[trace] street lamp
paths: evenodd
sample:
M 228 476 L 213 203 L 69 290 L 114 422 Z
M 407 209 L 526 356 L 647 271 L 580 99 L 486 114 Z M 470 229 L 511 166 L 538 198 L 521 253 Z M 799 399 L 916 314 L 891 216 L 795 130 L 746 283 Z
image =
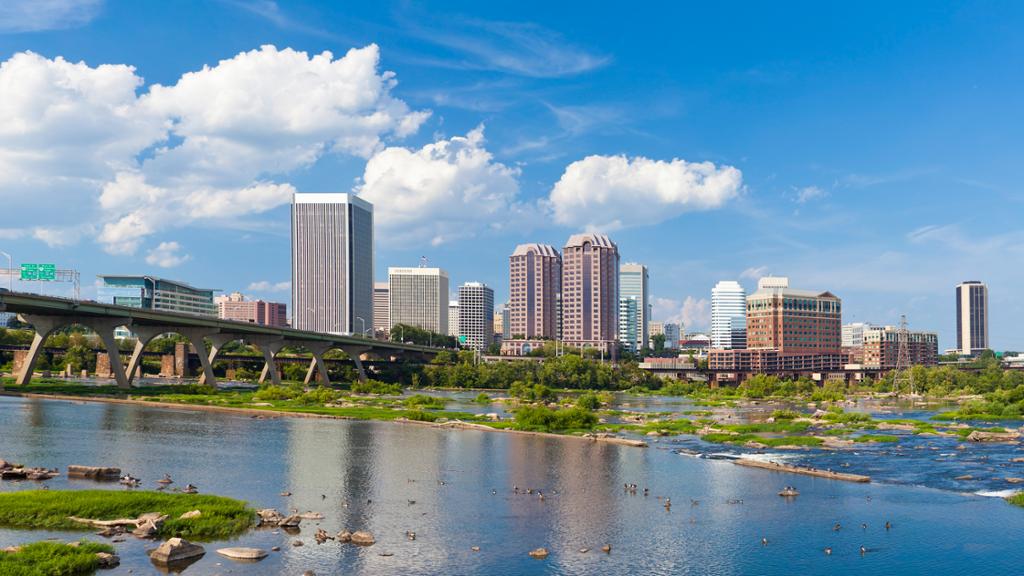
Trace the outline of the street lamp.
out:
M 367 337 L 367 330 L 365 320 L 361 317 L 356 316 L 358 317 L 355 318 L 361 322 L 362 329 L 361 334 L 363 337 Z
M 2 255 L 6 257 L 8 261 L 8 266 L 7 273 L 9 286 L 8 290 L 13 292 L 13 263 L 12 256 L 6 252 L 0 251 L 0 255 Z

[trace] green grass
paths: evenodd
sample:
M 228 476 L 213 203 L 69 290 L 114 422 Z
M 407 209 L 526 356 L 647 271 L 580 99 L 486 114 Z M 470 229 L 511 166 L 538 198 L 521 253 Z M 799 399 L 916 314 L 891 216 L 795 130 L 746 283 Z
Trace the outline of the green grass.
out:
M 541 406 L 524 406 L 515 410 L 515 429 L 520 430 L 543 432 L 566 432 L 589 431 L 598 423 L 598 417 L 592 412 L 583 408 L 575 407 L 556 410 Z
M 716 427 L 740 433 L 784 433 L 803 432 L 811 425 L 807 422 L 777 422 L 771 423 L 765 422 L 755 423 L 730 425 L 722 424 Z
M 820 446 L 823 442 L 820 438 L 809 436 L 765 437 L 749 433 L 734 435 L 722 433 L 714 433 L 701 436 L 702 440 L 714 443 L 743 444 L 750 441 L 756 442 L 770 447 L 787 446 Z
M 868 443 L 894 443 L 899 442 L 899 437 L 894 435 L 880 435 L 875 434 L 871 435 L 862 435 L 851 439 L 855 442 Z
M 76 490 L 67 491 L 50 490 L 0 493 L 0 526 L 15 528 L 57 530 L 95 530 L 86 525 L 68 520 L 68 516 L 104 520 L 139 517 L 143 513 L 158 512 L 169 516 L 158 533 L 162 537 L 177 536 L 197 540 L 221 539 L 239 534 L 251 527 L 255 518 L 254 511 L 240 501 L 214 495 L 194 495 L 148 491 Z M 180 514 L 197 509 L 203 513 L 200 517 L 192 519 L 179 519 Z
M 447 403 L 447 399 L 439 397 L 420 394 L 416 394 L 403 400 L 403 404 L 411 408 L 443 409 Z
M 958 421 L 962 420 L 983 421 L 1017 421 L 1024 420 L 1024 416 L 1007 416 L 1000 414 L 965 414 L 958 411 L 950 411 L 937 414 L 932 417 L 933 420 L 946 421 Z
M 1007 498 L 1007 501 L 1015 505 L 1019 506 L 1024 507 L 1024 492 L 1020 492 L 1016 494 Z
M 0 574 L 11 576 L 75 576 L 93 574 L 99 565 L 95 554 L 101 552 L 114 553 L 114 548 L 109 545 L 83 541 L 77 546 L 70 546 L 61 542 L 44 541 L 23 545 L 20 551 L 13 553 L 0 552 Z

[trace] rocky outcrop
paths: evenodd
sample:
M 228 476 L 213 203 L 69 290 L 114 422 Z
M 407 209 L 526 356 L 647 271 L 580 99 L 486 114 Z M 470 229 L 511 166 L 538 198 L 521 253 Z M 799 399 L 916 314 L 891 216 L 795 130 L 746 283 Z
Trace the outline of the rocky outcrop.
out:
M 281 519 L 277 524 L 281 527 L 290 528 L 294 528 L 299 526 L 302 520 L 301 516 L 296 514 L 292 514 Z
M 69 465 L 67 468 L 67 474 L 69 478 L 81 478 L 102 481 L 113 481 L 118 480 L 121 476 L 121 469 L 114 467 L 102 467 L 75 465 Z
M 375 544 L 375 539 L 371 532 L 359 530 L 351 534 L 351 543 L 362 546 L 369 546 Z
M 246 547 L 233 547 L 229 548 L 223 548 L 216 551 L 220 555 L 236 560 L 258 561 L 268 556 L 268 552 L 262 549 Z
M 197 559 L 205 554 L 205 549 L 201 546 L 180 538 L 171 538 L 162 544 L 155 550 L 150 553 L 150 558 L 152 562 L 163 565 L 175 564 Z
M 352 541 L 352 532 L 348 530 L 344 530 L 340 532 L 336 535 L 337 541 L 341 543 L 348 543 Z
M 1015 432 L 988 432 L 980 430 L 974 430 L 967 436 L 966 440 L 972 442 L 1011 442 L 1017 440 L 1019 433 Z
M 278 526 L 285 517 L 280 512 L 273 508 L 269 509 L 263 509 L 256 511 L 259 518 L 259 526 Z
M 532 550 L 528 553 L 530 557 L 537 559 L 542 559 L 546 558 L 549 554 L 548 550 L 543 547 Z
M 98 561 L 97 566 L 100 569 L 111 569 L 117 567 L 120 563 L 120 558 L 114 554 L 103 552 L 95 553 Z

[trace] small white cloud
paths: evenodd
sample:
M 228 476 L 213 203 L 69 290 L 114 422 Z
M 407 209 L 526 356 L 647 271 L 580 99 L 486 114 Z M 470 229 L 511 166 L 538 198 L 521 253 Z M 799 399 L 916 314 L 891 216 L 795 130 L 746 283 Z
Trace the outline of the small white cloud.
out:
M 680 318 L 687 331 L 705 330 L 710 326 L 710 302 L 705 298 L 698 299 L 688 296 L 685 300 L 682 307 Z
M 189 255 L 183 254 L 179 254 L 181 247 L 177 242 L 172 241 L 170 242 L 162 242 L 155 248 L 148 253 L 145 259 L 148 264 L 158 266 L 162 268 L 172 268 L 178 266 L 191 259 Z
M 756 267 L 750 267 L 741 272 L 740 277 L 748 279 L 757 280 L 767 275 L 768 271 L 769 270 L 767 266 L 760 266 Z
M 28 231 L 24 229 L 14 228 L 0 228 L 0 239 L 7 240 L 12 240 L 19 239 L 25 237 L 28 233 Z
M 247 289 L 248 291 L 259 292 L 286 292 L 291 290 L 291 281 L 285 281 L 273 283 L 269 281 L 258 281 L 250 283 Z
M 96 16 L 103 4 L 103 0 L 4 0 L 0 5 L 0 32 L 27 32 L 66 29 L 82 26 L 88 23 Z
M 76 244 L 80 239 L 83 234 L 91 231 L 91 226 L 74 226 L 72 227 L 37 227 L 32 230 L 32 237 L 46 244 L 52 248 L 56 248 L 68 246 Z
M 797 189 L 796 192 L 796 202 L 799 204 L 803 204 L 809 201 L 827 196 L 827 192 L 819 187 L 813 185 Z
M 612 230 L 634 226 L 653 225 L 690 211 L 716 209 L 738 195 L 742 189 L 742 172 L 731 166 L 717 166 L 710 162 L 691 163 L 681 159 L 663 161 L 637 157 L 594 155 L 570 164 L 551 191 L 549 201 L 556 224 L 595 230 Z

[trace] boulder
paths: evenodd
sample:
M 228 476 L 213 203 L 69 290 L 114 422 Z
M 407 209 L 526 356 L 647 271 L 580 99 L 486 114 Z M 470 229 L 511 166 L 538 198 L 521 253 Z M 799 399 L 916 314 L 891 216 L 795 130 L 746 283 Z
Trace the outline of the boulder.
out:
M 67 474 L 69 478 L 81 478 L 97 480 L 118 480 L 121 476 L 121 469 L 114 467 L 102 467 L 75 465 L 69 465 L 67 468 Z
M 269 555 L 264 549 L 245 547 L 231 547 L 219 549 L 216 552 L 221 555 L 236 560 L 243 560 L 258 561 Z
M 146 520 L 140 524 L 132 531 L 132 535 L 141 538 L 154 538 L 158 533 L 160 528 L 154 520 Z
M 111 569 L 116 567 L 120 564 L 120 560 L 117 555 L 104 552 L 95 553 L 98 561 L 97 567 L 101 569 Z
M 963 481 L 973 480 L 973 476 L 969 474 L 966 475 L 958 476 L 954 478 L 954 480 Z
M 285 517 L 275 509 L 262 509 L 257 511 L 260 521 L 260 525 L 266 525 L 277 526 Z
M 202 513 L 200 510 L 194 510 L 187 512 L 183 513 L 178 519 L 192 519 L 200 517 Z
M 1024 457 L 1014 457 L 1016 458 L 1012 458 L 1010 461 L 1014 463 L 1024 463 Z
M 164 565 L 184 562 L 190 560 L 197 559 L 205 554 L 205 550 L 202 546 L 188 542 L 189 541 L 176 537 L 168 540 L 159 546 L 157 549 L 150 553 L 150 559 L 155 563 Z
M 282 527 L 297 527 L 301 524 L 302 517 L 296 514 L 292 514 L 282 519 L 277 524 Z
M 1006 442 L 1016 440 L 1020 435 L 1016 432 L 1007 432 L 1003 433 L 997 432 L 987 432 L 979 430 L 975 430 L 970 433 L 965 440 L 975 442 Z
M 548 550 L 543 547 L 532 550 L 528 553 L 530 557 L 537 559 L 542 559 L 546 558 L 549 554 Z
M 375 544 L 375 538 L 370 532 L 366 531 L 357 531 L 351 534 L 351 542 L 357 545 L 365 546 L 369 546 Z
M 337 534 L 336 538 L 338 542 L 343 543 L 348 543 L 352 541 L 352 532 L 348 530 L 343 530 Z
M 321 513 L 308 511 L 302 514 L 298 514 L 299 518 L 306 520 L 323 520 L 325 516 Z
M 1008 477 L 1004 479 L 1009 483 L 1013 484 L 1017 484 L 1024 483 L 1024 478 L 1016 477 Z

